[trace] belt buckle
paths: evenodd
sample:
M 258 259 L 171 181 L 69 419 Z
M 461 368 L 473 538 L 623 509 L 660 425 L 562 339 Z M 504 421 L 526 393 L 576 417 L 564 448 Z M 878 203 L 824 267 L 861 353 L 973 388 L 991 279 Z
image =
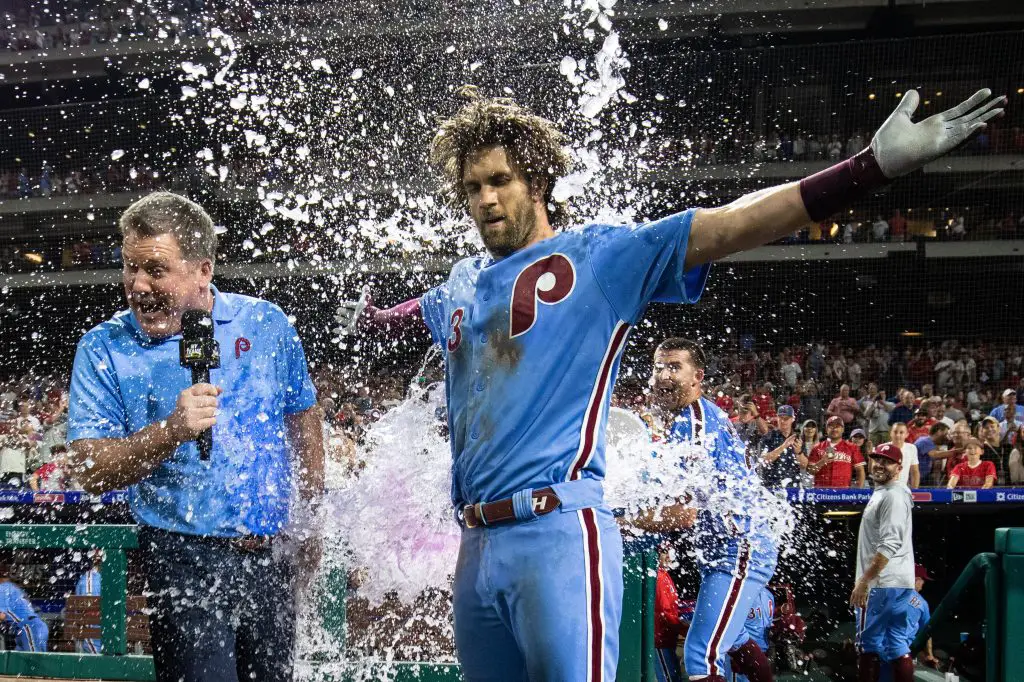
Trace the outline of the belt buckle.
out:
M 463 520 L 466 528 L 477 528 L 480 524 L 476 522 L 477 520 L 473 505 L 464 505 L 462 512 Z
M 265 548 L 269 546 L 269 539 L 265 536 L 245 536 L 232 539 L 231 543 L 234 548 L 243 552 L 254 552 Z

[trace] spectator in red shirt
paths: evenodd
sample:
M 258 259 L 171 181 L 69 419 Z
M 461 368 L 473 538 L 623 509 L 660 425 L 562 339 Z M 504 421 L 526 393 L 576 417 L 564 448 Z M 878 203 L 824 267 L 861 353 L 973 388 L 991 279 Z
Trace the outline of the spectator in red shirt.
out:
M 774 399 L 770 391 L 770 385 L 767 383 L 762 383 L 759 387 L 758 391 L 752 396 L 752 400 L 758 408 L 758 412 L 763 419 L 770 420 L 776 416 L 776 408 Z
M 40 467 L 28 477 L 28 484 L 32 491 L 62 491 L 70 488 L 66 465 L 66 446 L 57 446 L 52 449 L 53 459 Z
M 855 419 L 861 412 L 860 406 L 856 399 L 850 395 L 850 386 L 844 383 L 840 388 L 839 394 L 832 400 L 826 410 L 826 414 L 830 417 L 835 416 L 841 418 L 844 428 L 847 433 L 851 430 Z
M 866 477 L 865 470 L 865 460 L 854 444 L 843 439 L 844 423 L 839 416 L 831 416 L 826 423 L 827 439 L 818 444 L 812 451 L 808 459 L 807 471 L 814 476 L 814 487 L 846 488 L 851 486 L 851 480 L 856 474 L 856 483 L 854 487 L 864 487 Z
M 962 420 L 955 423 L 949 434 L 950 444 L 950 456 L 946 459 L 945 474 L 947 482 L 953 471 L 958 464 L 966 460 L 966 448 L 967 444 L 972 437 L 970 426 L 966 420 Z
M 729 389 L 721 389 L 718 393 L 715 399 L 715 404 L 726 413 L 731 418 L 734 414 L 735 402 L 731 394 Z
M 931 403 L 924 403 L 916 412 L 915 417 L 907 424 L 908 434 L 905 442 L 914 443 L 919 439 L 929 435 L 931 427 L 937 422 L 928 416 L 928 407 Z
M 966 445 L 967 460 L 959 463 L 954 468 L 947 487 L 951 489 L 958 487 L 987 489 L 993 487 L 997 475 L 995 465 L 990 461 L 983 461 L 981 458 L 984 447 L 980 440 L 971 438 Z
M 753 384 L 756 379 L 757 373 L 757 369 L 756 354 L 750 353 L 738 367 L 738 371 L 740 375 L 741 386 L 745 388 Z
M 667 673 L 664 679 L 671 680 L 682 679 L 679 661 L 676 651 L 683 629 L 683 625 L 680 613 L 680 602 L 674 582 L 667 571 L 672 561 L 670 551 L 663 547 L 659 554 L 660 561 L 656 582 L 655 616 L 654 631 L 656 650 L 659 668 Z
M 893 216 L 889 220 L 890 233 L 892 241 L 896 241 L 901 242 L 905 241 L 907 230 L 907 221 L 902 215 L 899 209 L 895 209 Z

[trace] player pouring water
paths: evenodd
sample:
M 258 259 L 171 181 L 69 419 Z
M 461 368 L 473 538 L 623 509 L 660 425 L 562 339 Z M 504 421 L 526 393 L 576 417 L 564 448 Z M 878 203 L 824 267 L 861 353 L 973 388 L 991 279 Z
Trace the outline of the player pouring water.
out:
M 409 328 L 422 322 L 446 353 L 446 386 L 452 458 L 452 501 L 463 529 L 454 586 L 455 640 L 466 680 L 614 680 L 622 596 L 621 538 L 603 498 L 604 428 L 610 396 L 627 336 L 652 301 L 697 303 L 713 260 L 779 239 L 947 153 L 1001 112 L 1002 99 L 983 89 L 961 105 L 916 124 L 911 121 L 919 96 L 910 90 L 864 152 L 804 180 L 758 191 L 720 208 L 686 210 L 652 222 L 627 227 L 593 224 L 566 229 L 567 216 L 552 198 L 555 184 L 570 168 L 561 134 L 552 123 L 504 98 L 483 98 L 473 89 L 462 90 L 469 102 L 438 129 L 430 154 L 450 197 L 470 213 L 488 252 L 455 263 L 447 282 L 388 311 L 348 302 L 338 313 L 343 327 Z

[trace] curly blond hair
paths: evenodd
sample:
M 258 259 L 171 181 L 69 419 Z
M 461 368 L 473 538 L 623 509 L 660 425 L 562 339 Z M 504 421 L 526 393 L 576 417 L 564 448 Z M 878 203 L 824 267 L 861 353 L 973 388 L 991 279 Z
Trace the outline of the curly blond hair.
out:
M 537 115 L 508 98 L 485 98 L 476 86 L 466 85 L 457 90 L 457 95 L 468 101 L 455 115 L 441 123 L 430 147 L 430 162 L 442 176 L 445 192 L 452 202 L 468 210 L 468 198 L 462 183 L 464 164 L 469 156 L 481 149 L 493 146 L 503 147 L 512 165 L 532 187 L 537 182 L 544 185 L 544 200 L 548 208 L 549 220 L 553 226 L 564 226 L 569 218 L 567 206 L 553 202 L 552 194 L 556 181 L 568 173 L 571 163 L 570 155 L 563 148 L 564 136 L 552 122 Z

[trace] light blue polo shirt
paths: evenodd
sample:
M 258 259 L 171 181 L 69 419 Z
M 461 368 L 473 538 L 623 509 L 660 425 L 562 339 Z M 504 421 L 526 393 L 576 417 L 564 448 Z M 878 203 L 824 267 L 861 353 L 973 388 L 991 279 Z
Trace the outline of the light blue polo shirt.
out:
M 284 415 L 301 412 L 315 405 L 316 397 L 299 337 L 283 311 L 273 303 L 242 295 L 220 292 L 214 286 L 214 334 L 221 351 L 221 367 L 211 371 L 211 382 L 222 388 L 217 424 L 213 428 L 213 448 L 209 462 L 200 461 L 196 443 L 185 443 L 143 480 L 127 489 L 130 506 L 138 523 L 180 533 L 229 537 L 249 534 L 274 535 L 286 524 L 293 474 Z M 142 331 L 130 310 L 119 312 L 84 335 L 77 346 L 70 392 L 68 442 L 84 439 L 123 438 L 168 417 L 175 408 L 178 395 L 191 385 L 191 372 L 179 364 L 179 335 L 154 340 Z

